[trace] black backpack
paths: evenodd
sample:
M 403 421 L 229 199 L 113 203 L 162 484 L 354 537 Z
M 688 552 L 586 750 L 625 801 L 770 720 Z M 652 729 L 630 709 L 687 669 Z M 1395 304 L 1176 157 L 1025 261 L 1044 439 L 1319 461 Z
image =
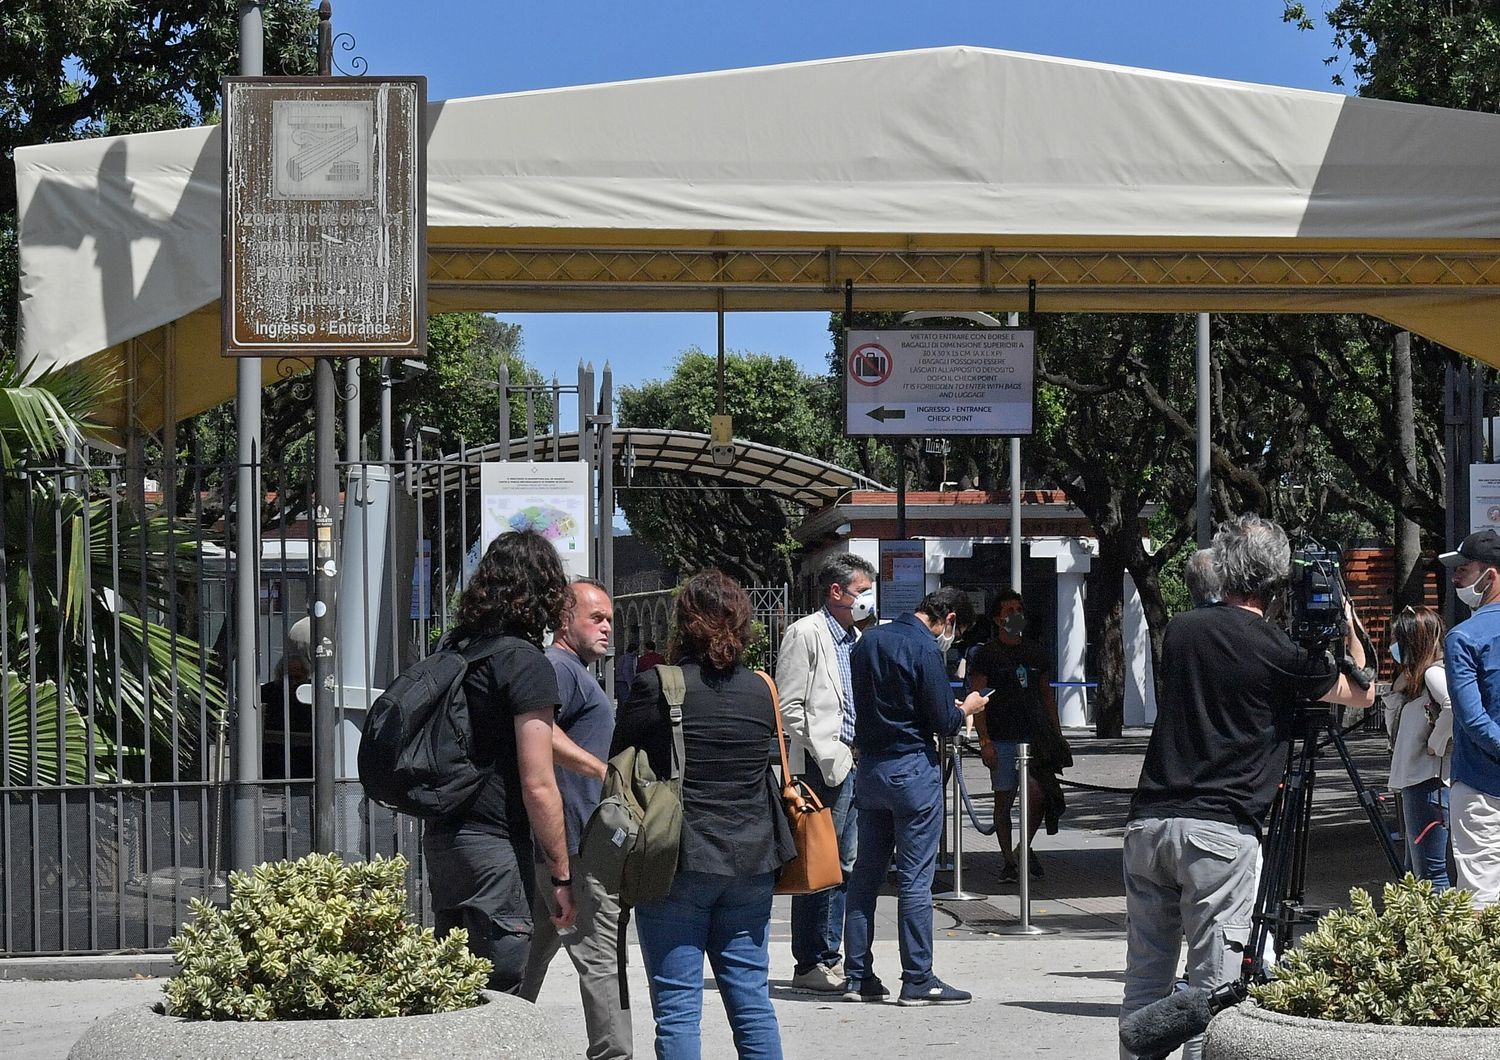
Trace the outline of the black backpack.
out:
M 394 810 L 427 820 L 456 816 L 472 801 L 493 773 L 472 761 L 474 734 L 463 681 L 472 665 L 496 654 L 505 645 L 501 637 L 482 637 L 460 646 L 444 638 L 434 653 L 403 671 L 377 699 L 368 712 L 358 752 L 358 776 L 368 798 Z

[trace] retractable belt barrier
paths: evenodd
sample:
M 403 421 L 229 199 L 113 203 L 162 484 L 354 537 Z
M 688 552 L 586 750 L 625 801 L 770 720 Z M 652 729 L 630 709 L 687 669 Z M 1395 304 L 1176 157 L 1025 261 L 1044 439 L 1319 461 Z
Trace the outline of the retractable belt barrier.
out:
M 1018 923 L 1001 925 L 993 929 L 996 933 L 1032 935 L 1056 934 L 1055 929 L 1038 927 L 1031 923 L 1030 898 L 1030 809 L 1029 782 L 1030 744 L 1022 742 L 1017 748 L 1018 793 L 1020 828 L 1017 847 L 1020 918 Z M 953 848 L 953 891 L 933 895 L 936 900 L 951 901 L 973 900 L 985 897 L 964 890 L 962 872 L 962 823 L 958 808 L 960 801 L 974 828 L 982 835 L 994 835 L 998 826 L 994 813 L 988 828 L 980 822 L 961 767 L 961 743 L 956 737 L 950 744 L 945 741 L 945 747 L 948 751 L 946 769 L 953 774 L 953 815 L 956 823 Z M 945 828 L 949 796 L 944 793 Z

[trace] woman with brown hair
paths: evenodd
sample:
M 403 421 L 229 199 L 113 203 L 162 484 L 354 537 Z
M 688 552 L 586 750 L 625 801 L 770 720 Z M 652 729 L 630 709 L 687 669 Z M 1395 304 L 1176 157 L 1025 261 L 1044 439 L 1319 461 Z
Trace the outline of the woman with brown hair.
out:
M 674 658 L 679 658 L 686 692 L 682 708 L 682 827 L 677 874 L 666 898 L 636 906 L 637 926 L 656 1024 L 656 1053 L 660 1060 L 695 1060 L 699 1057 L 704 957 L 709 961 L 730 1021 L 739 1058 L 781 1060 L 779 1028 L 768 994 L 769 926 L 775 873 L 796 853 L 768 767 L 776 729 L 773 702 L 765 680 L 741 664 L 751 625 L 751 605 L 742 587 L 722 572 L 710 569 L 689 578 L 676 597 Z M 657 777 L 670 775 L 671 724 L 659 667 L 638 674 L 618 715 L 611 755 L 629 746 L 644 750 Z
M 1449 795 L 1448 763 L 1452 740 L 1453 716 L 1444 666 L 1443 649 L 1444 623 L 1431 608 L 1406 609 L 1393 621 L 1390 652 L 1399 667 L 1391 691 L 1385 701 L 1387 727 L 1393 745 L 1389 787 L 1401 794 L 1408 869 L 1419 878 L 1431 881 L 1437 890 L 1448 889 Z

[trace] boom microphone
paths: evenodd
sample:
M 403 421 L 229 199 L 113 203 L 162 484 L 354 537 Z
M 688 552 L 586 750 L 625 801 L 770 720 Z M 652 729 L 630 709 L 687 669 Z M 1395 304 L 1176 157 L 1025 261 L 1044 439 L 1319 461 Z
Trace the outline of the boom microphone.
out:
M 1193 1038 L 1205 1032 L 1212 1018 L 1221 1011 L 1242 1001 L 1248 995 L 1244 982 L 1235 981 L 1211 991 L 1201 988 L 1186 988 L 1136 1011 L 1121 1019 L 1119 1037 L 1124 1048 L 1140 1058 L 1163 1057 Z

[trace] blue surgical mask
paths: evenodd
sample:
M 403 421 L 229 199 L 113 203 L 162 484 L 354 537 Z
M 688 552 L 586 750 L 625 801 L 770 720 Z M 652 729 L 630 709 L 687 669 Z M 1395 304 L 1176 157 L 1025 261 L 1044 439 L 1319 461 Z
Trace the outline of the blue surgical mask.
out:
M 1392 659 L 1399 665 L 1402 661 L 1402 655 L 1399 643 L 1393 641 L 1389 647 L 1389 653 Z

